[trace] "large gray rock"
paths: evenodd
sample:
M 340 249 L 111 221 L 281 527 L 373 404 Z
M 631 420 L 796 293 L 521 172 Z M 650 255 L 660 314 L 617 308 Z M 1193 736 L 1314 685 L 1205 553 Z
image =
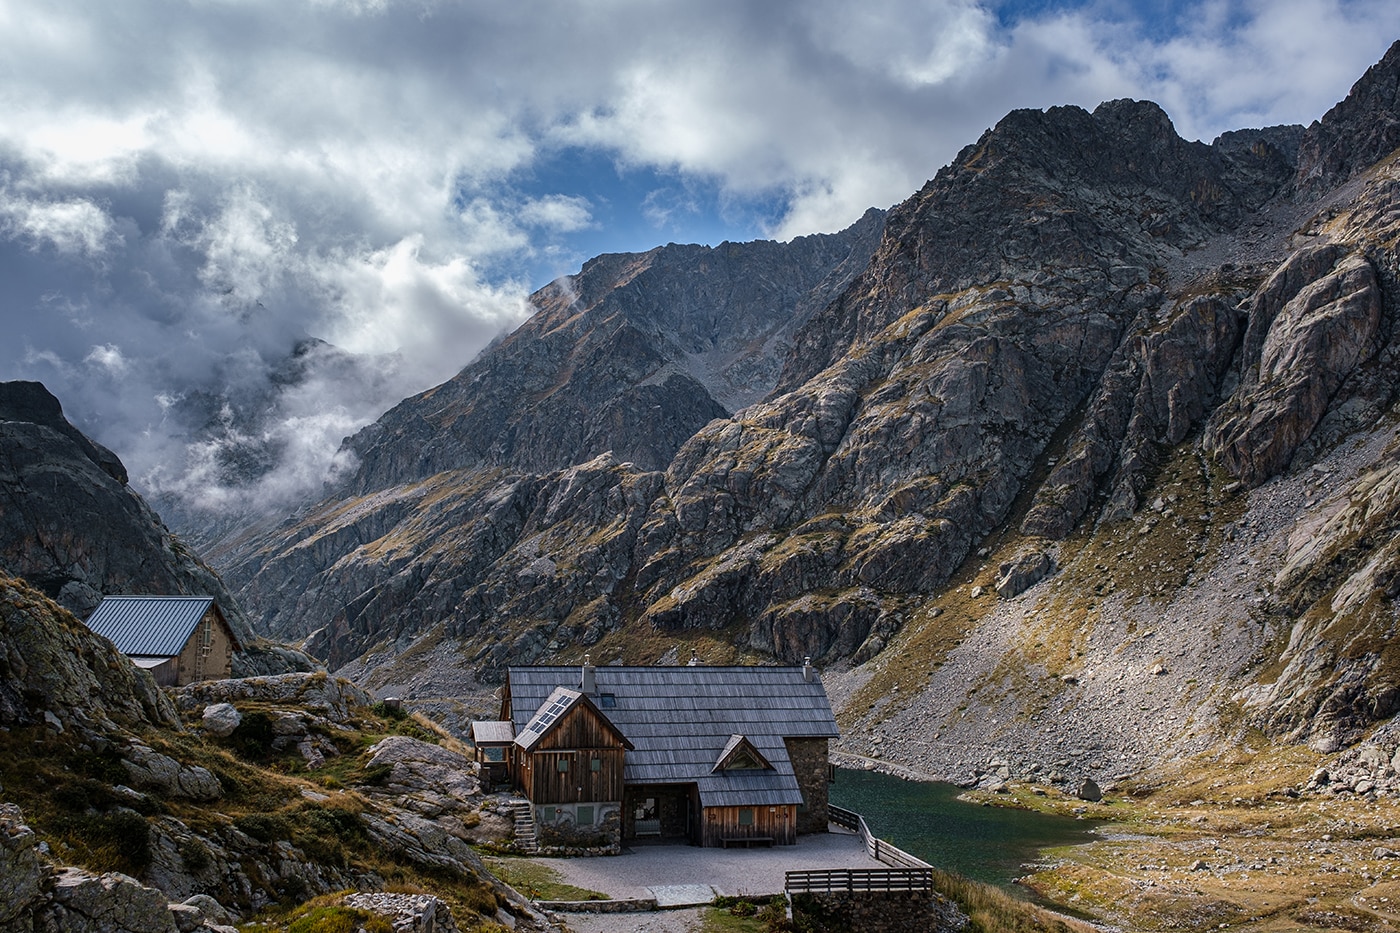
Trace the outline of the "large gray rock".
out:
M 160 891 L 144 886 L 131 877 L 118 873 L 95 875 L 80 869 L 70 868 L 62 871 L 55 880 L 51 892 L 51 901 L 40 915 L 36 927 L 44 933 L 178 933 L 175 921 L 168 907 L 167 897 Z
M 1052 560 L 1048 553 L 1039 550 L 1019 555 L 999 567 L 995 586 L 998 596 L 1004 598 L 1012 598 L 1044 579 L 1052 568 Z
M 199 766 L 187 766 L 134 740 L 123 753 L 122 763 L 135 786 L 155 791 L 164 795 L 203 801 L 212 801 L 222 798 L 223 790 L 218 778 L 207 769 Z
M 391 769 L 386 780 L 372 788 L 392 793 L 464 802 L 481 795 L 480 780 L 475 776 L 476 764 L 461 754 L 431 743 L 405 736 L 389 736 L 370 748 L 366 767 L 387 766 Z
M 182 687 L 176 692 L 176 703 L 181 710 L 193 710 L 207 704 L 249 702 L 278 706 L 297 707 L 337 721 L 347 721 L 354 709 L 372 706 L 375 701 L 368 693 L 347 680 L 328 675 L 324 672 L 297 672 L 278 675 L 199 682 Z
M 0 804 L 0 930 L 24 930 L 32 923 L 34 910 L 42 901 L 50 872 L 38 855 L 36 834 L 24 823 L 21 808 L 11 803 Z
M 206 707 L 202 715 L 202 723 L 206 732 L 216 737 L 226 737 L 232 734 L 241 723 L 242 719 L 241 715 L 231 703 L 216 703 Z
M 219 925 L 232 925 L 237 918 L 214 898 L 206 894 L 195 894 L 182 901 L 183 905 L 198 911 L 203 921 Z
M 374 843 L 385 850 L 419 865 L 462 873 L 485 872 L 480 859 L 468 843 L 447 830 L 439 822 L 401 811 L 390 814 L 381 814 L 366 811 L 360 817 Z

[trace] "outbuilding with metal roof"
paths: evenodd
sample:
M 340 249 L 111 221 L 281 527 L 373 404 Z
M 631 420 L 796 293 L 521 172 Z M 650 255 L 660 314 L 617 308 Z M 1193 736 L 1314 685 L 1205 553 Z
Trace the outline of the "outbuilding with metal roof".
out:
M 231 677 L 232 654 L 241 646 L 213 598 L 208 596 L 107 596 L 87 619 L 88 628 L 109 640 L 139 667 L 150 671 L 160 686 L 175 686 L 202 680 Z

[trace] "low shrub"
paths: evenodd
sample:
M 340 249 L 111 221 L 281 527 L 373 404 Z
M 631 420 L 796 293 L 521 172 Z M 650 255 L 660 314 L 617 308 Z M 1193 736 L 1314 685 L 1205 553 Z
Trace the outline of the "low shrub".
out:
M 258 710 L 243 715 L 242 720 L 225 741 L 241 757 L 250 761 L 265 763 L 273 757 L 272 744 L 275 737 L 272 717 L 265 712 Z
M 110 812 L 79 816 L 69 825 L 87 845 L 92 853 L 92 867 L 99 870 L 113 870 L 139 877 L 151 863 L 149 823 L 142 815 L 127 809 L 118 809 Z
M 289 840 L 292 834 L 290 825 L 283 816 L 276 814 L 253 813 L 243 815 L 234 819 L 234 826 L 252 838 L 264 843 L 270 843 L 280 840 Z

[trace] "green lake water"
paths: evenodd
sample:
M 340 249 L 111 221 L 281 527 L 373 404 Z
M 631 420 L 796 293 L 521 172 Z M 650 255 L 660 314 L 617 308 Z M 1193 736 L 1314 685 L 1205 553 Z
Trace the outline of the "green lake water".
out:
M 1026 873 L 1021 866 L 1036 859 L 1043 848 L 1088 842 L 1096 822 L 1003 807 L 986 807 L 957 800 L 961 788 L 945 783 L 907 781 L 883 773 L 838 769 L 836 781 L 830 788 L 830 802 L 863 815 L 872 833 L 937 867 L 1022 894 L 1027 892 L 1010 887 L 1013 880 Z

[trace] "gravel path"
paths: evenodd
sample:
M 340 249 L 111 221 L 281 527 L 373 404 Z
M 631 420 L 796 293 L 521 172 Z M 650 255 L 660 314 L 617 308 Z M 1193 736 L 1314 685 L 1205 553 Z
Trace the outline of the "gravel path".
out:
M 674 845 L 649 845 L 625 849 L 621 856 L 577 859 L 539 858 L 530 860 L 557 871 L 564 882 L 607 894 L 614 899 L 648 898 L 656 887 L 708 885 L 718 894 L 764 896 L 783 891 L 785 871 L 845 868 L 887 868 L 867 856 L 858 836 L 835 828 L 830 833 L 801 836 L 797 845 L 759 849 L 721 849 Z M 555 914 L 573 933 L 691 933 L 701 928 L 702 912 L 696 906 L 634 914 Z
M 621 899 L 645 898 L 653 895 L 648 889 L 655 886 L 707 884 L 723 895 L 770 895 L 784 891 L 784 873 L 789 870 L 815 870 L 841 868 L 887 868 L 869 857 L 858 837 L 847 832 L 833 832 L 800 836 L 798 845 L 767 848 L 703 848 L 684 845 L 651 845 L 625 849 L 621 856 L 577 859 L 541 858 L 531 860 L 557 871 L 564 882 Z

